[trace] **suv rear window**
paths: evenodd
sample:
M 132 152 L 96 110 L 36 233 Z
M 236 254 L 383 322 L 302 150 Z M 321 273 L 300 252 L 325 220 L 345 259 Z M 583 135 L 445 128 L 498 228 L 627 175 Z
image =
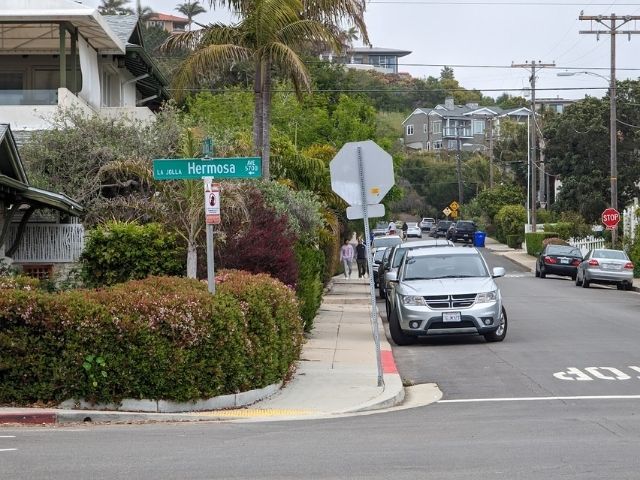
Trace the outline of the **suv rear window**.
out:
M 402 243 L 402 240 L 398 237 L 376 237 L 373 241 L 373 247 L 377 248 L 384 247 L 391 247 Z

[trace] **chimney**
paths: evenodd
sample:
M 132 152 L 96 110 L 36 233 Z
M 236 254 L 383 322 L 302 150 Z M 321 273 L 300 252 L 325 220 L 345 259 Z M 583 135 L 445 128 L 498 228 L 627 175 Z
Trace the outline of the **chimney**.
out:
M 448 110 L 453 110 L 455 107 L 454 101 L 453 97 L 446 97 L 445 100 L 445 108 Z

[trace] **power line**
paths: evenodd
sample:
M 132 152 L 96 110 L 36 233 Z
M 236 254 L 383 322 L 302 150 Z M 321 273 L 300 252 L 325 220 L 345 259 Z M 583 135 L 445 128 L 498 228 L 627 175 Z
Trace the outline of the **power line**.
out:
M 444 88 L 422 89 L 313 89 L 311 93 L 423 93 L 446 92 L 471 92 L 475 91 L 490 92 L 520 92 L 524 89 L 522 87 L 514 88 L 488 88 L 476 87 L 469 89 L 462 87 L 457 88 Z M 537 91 L 572 91 L 595 90 L 608 90 L 610 87 L 602 86 L 596 87 L 558 87 L 536 88 Z M 205 92 L 218 93 L 247 93 L 234 91 L 230 92 L 226 89 L 192 88 L 180 89 L 170 88 L 167 90 L 174 91 Z M 272 89 L 272 93 L 295 93 L 295 89 Z
M 437 6 L 462 5 L 497 6 L 543 6 L 547 7 L 556 6 L 565 6 L 584 7 L 584 2 L 577 3 L 575 2 L 552 2 L 554 3 L 527 1 L 526 2 L 498 1 L 478 1 L 456 0 L 449 0 L 445 1 L 439 0 L 430 1 L 418 0 L 372 0 L 367 3 L 370 4 L 393 5 L 414 5 Z M 608 7 L 612 6 L 611 2 L 601 3 L 590 3 L 589 6 L 604 6 Z M 617 6 L 639 6 L 639 3 L 616 3 Z
M 498 69 L 510 69 L 512 65 L 482 64 L 477 65 L 467 64 L 441 64 L 419 63 L 398 63 L 397 66 L 438 67 L 463 68 L 480 68 L 487 69 L 491 68 Z M 565 67 L 557 65 L 553 67 L 549 67 L 550 69 L 577 70 L 581 71 L 586 70 L 609 70 L 609 67 Z M 308 60 L 304 62 L 307 64 L 322 64 L 328 62 L 325 60 L 316 59 L 318 60 Z M 630 71 L 640 71 L 640 68 L 628 67 L 624 68 L 617 68 L 617 70 Z M 345 66 L 350 64 L 335 63 L 332 65 L 341 65 Z

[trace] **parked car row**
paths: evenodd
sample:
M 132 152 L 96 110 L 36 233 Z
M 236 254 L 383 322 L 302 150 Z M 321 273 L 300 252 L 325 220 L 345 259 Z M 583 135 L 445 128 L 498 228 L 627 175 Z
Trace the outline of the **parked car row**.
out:
M 591 283 L 600 284 L 616 285 L 619 290 L 631 290 L 633 285 L 633 276 L 634 266 L 625 252 L 621 250 L 607 249 L 593 249 L 584 256 L 576 247 L 571 246 L 550 244 L 545 246 L 536 261 L 535 276 L 544 279 L 548 274 L 571 277 L 575 281 L 575 285 L 588 288 Z
M 441 220 L 431 232 L 430 235 L 436 238 L 443 237 L 454 242 L 461 241 L 465 241 L 469 243 L 473 243 L 475 232 L 476 234 L 477 228 L 475 222 L 468 220 L 451 221 L 447 220 Z

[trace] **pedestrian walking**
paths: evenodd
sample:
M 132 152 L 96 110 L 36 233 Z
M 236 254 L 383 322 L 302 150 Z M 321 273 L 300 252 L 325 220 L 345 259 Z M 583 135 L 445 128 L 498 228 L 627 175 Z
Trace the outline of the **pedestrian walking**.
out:
M 362 239 L 360 239 L 356 248 L 356 259 L 358 270 L 358 277 L 363 278 L 366 273 L 367 262 L 366 251 L 366 247 L 364 244 Z
M 352 262 L 354 258 L 354 250 L 348 239 L 345 239 L 340 251 L 340 260 L 343 264 L 345 278 L 350 278 L 352 271 Z
M 387 228 L 387 234 L 391 235 L 395 235 L 397 229 L 396 224 L 392 219 L 389 224 Z
M 402 238 L 405 239 L 407 238 L 408 224 L 406 221 L 403 223 L 402 230 Z

